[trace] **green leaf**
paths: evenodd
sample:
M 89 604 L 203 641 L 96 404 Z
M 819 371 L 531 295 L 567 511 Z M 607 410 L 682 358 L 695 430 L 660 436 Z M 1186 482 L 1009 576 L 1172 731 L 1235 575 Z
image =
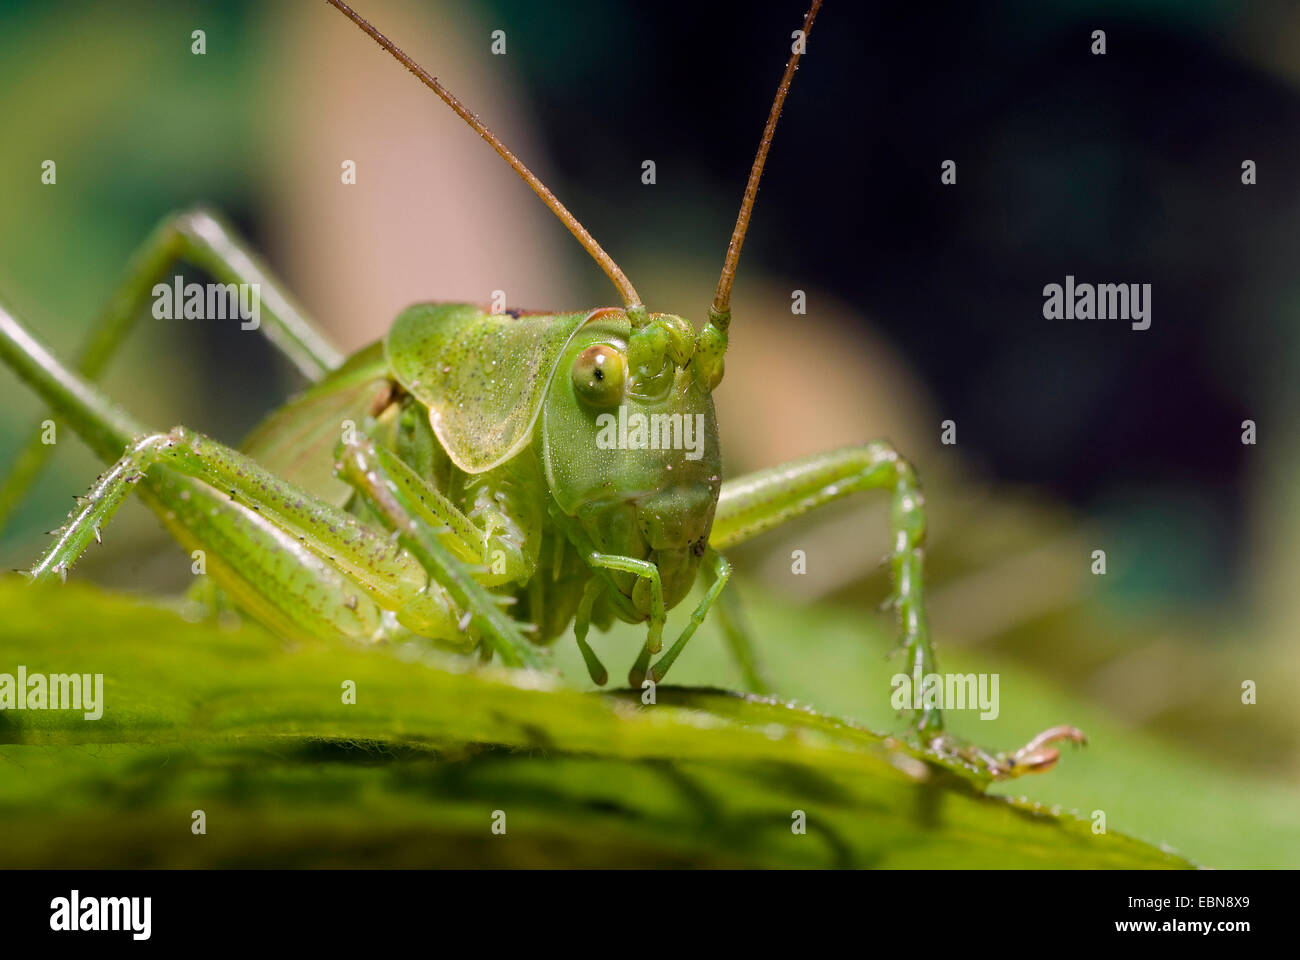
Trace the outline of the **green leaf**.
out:
M 307 865 L 1067 867 L 1188 867 L 1186 860 L 1115 832 L 1094 835 L 1090 821 L 1031 803 L 983 794 L 984 781 L 895 740 L 797 706 L 712 689 L 659 687 L 654 705 L 642 705 L 639 692 L 595 694 L 568 688 L 555 676 L 481 668 L 412 648 L 285 647 L 260 629 L 186 623 L 173 611 L 79 585 L 46 588 L 0 579 L 0 674 L 103 674 L 103 715 L 96 721 L 66 709 L 0 710 L 0 865 Z M 192 833 L 194 810 L 206 815 L 206 835 Z M 506 834 L 491 832 L 496 810 L 505 814 Z M 806 835 L 793 832 L 798 810 L 806 817 Z M 347 685 L 355 687 L 355 704 L 344 703 Z

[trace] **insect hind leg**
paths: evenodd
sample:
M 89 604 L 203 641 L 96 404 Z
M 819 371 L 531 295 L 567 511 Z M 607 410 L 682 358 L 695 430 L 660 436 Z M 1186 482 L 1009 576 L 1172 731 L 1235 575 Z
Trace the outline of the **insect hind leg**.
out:
M 315 323 L 300 309 L 279 281 L 220 217 L 200 207 L 169 215 L 150 234 L 131 259 L 124 278 L 91 329 L 76 365 L 79 375 L 94 383 L 129 335 L 156 285 L 182 261 L 198 266 L 222 283 L 245 284 L 259 292 L 259 332 L 313 383 L 342 362 L 342 357 Z M 43 441 L 40 425 L 31 429 L 0 488 L 0 530 L 4 526 L 39 475 L 53 448 Z

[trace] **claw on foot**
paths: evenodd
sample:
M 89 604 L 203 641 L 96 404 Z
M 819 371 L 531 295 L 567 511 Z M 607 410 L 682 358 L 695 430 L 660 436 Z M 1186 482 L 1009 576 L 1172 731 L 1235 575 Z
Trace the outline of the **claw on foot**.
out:
M 933 750 L 945 756 L 958 758 L 980 765 L 995 780 L 1011 779 L 1030 773 L 1040 773 L 1052 769 L 1059 760 L 1060 750 L 1050 745 L 1062 741 L 1068 741 L 1082 745 L 1087 745 L 1087 737 L 1082 731 L 1070 725 L 1058 725 L 1038 734 L 1022 747 L 1014 752 L 991 754 L 973 745 L 959 743 L 946 734 L 936 737 L 929 743 Z
M 1052 768 L 1059 758 L 1059 750 L 1048 745 L 1065 739 L 1080 745 L 1087 745 L 1087 736 L 1077 728 L 1066 725 L 1059 725 L 1042 732 L 1033 738 L 1023 747 L 1010 756 L 1011 770 L 1006 776 L 1014 776 L 1028 772 L 1041 772 Z
M 1049 745 L 1066 740 L 1081 745 L 1086 745 L 1087 737 L 1083 732 L 1072 726 L 1058 725 L 1038 734 L 1023 747 L 1009 755 L 1001 754 L 995 759 L 999 762 L 991 771 L 996 779 L 1009 779 L 1028 773 L 1045 772 L 1055 766 L 1060 756 L 1059 750 Z

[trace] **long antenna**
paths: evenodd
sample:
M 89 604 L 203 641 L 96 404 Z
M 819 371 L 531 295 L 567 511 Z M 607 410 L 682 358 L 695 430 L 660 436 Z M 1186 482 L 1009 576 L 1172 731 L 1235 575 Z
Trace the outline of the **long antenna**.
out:
M 765 162 L 784 103 L 814 22 L 821 5 L 821 0 L 813 0 L 805 18 L 802 30 L 802 43 L 796 46 L 786 66 L 767 120 L 745 190 L 737 220 L 728 248 L 709 315 L 709 321 L 720 330 L 726 332 L 730 321 L 730 297 L 740 254 L 756 197 Z
M 625 274 L 585 228 L 544 184 L 467 108 L 445 87 L 373 26 L 341 0 L 326 0 L 359 27 L 435 93 L 504 159 L 563 223 L 605 272 L 617 289 L 634 321 L 644 318 L 645 310 L 635 289 Z

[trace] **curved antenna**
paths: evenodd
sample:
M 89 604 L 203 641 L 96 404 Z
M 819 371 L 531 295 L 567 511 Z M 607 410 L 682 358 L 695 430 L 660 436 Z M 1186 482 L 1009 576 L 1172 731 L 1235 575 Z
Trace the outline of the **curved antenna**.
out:
M 469 110 L 451 92 L 367 21 L 341 0 L 326 0 L 346 16 L 434 92 L 463 120 L 503 158 L 562 222 L 605 272 L 617 289 L 629 314 L 635 319 L 645 314 L 645 309 L 635 289 L 625 274 L 585 228 L 544 184 Z
M 803 42 L 792 54 L 786 66 L 764 128 L 757 154 L 753 163 L 734 230 L 728 248 L 709 315 L 709 321 L 721 331 L 726 331 L 730 321 L 730 297 L 738 262 L 764 166 L 779 118 L 801 56 L 800 50 L 805 49 L 815 19 L 821 5 L 821 0 L 813 0 L 805 18 L 802 30 Z

